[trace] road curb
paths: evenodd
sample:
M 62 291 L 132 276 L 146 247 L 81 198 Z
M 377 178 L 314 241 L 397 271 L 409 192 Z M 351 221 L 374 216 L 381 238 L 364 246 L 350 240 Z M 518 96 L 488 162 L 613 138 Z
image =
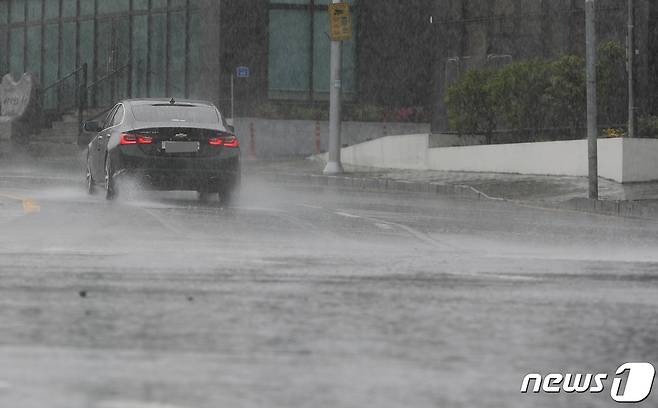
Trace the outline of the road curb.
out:
M 270 175 L 272 181 L 283 184 L 308 184 L 320 187 L 331 187 L 373 192 L 415 193 L 435 196 L 443 196 L 456 198 L 495 201 L 500 202 L 502 201 L 548 209 L 572 211 L 602 215 L 648 219 L 658 219 L 658 207 L 650 207 L 640 201 L 613 201 L 582 199 L 574 199 L 564 202 L 530 201 L 514 200 L 490 196 L 469 185 L 425 182 L 404 181 L 372 177 L 353 177 L 348 175 L 332 176 L 313 174 L 275 173 Z
M 658 207 L 649 206 L 639 201 L 615 201 L 593 200 L 585 198 L 578 198 L 561 203 L 550 203 L 550 207 L 553 208 L 577 211 L 596 214 L 633 218 L 650 219 L 658 219 Z
M 339 176 L 332 176 L 313 174 L 277 173 L 269 175 L 272 181 L 283 184 L 308 184 L 320 187 L 333 187 L 375 192 L 420 193 L 418 194 L 443 195 L 461 198 L 476 199 L 484 199 L 494 201 L 504 201 L 503 199 L 490 196 L 468 185 L 406 181 L 383 178 L 353 177 L 345 175 Z

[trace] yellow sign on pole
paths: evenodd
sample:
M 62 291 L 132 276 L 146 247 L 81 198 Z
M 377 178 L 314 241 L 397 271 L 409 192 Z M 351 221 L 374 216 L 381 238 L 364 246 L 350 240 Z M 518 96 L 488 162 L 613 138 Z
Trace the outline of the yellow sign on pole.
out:
M 331 41 L 344 41 L 352 39 L 352 17 L 350 11 L 349 4 L 345 2 L 341 3 L 334 3 L 329 5 L 329 10 L 331 33 Z

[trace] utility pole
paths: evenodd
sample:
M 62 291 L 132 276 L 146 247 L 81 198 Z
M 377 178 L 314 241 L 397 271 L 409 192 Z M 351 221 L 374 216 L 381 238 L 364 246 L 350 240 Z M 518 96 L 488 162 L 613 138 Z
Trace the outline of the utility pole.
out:
M 628 83 L 628 137 L 631 138 L 635 137 L 635 100 L 634 77 L 634 62 L 635 52 L 634 29 L 635 23 L 634 0 L 628 0 L 628 26 L 627 49 L 627 61 Z
M 597 108 L 597 88 L 596 67 L 597 63 L 595 2 L 594 0 L 585 0 L 586 16 L 586 54 L 587 58 L 586 65 L 587 87 L 587 121 L 588 155 L 589 191 L 589 198 L 598 200 L 598 157 L 597 153 L 598 143 Z
M 331 46 L 331 61 L 330 94 L 329 141 L 329 156 L 327 164 L 324 170 L 324 174 L 331 175 L 340 174 L 344 171 L 342 166 L 341 159 L 341 105 L 342 83 L 341 79 L 342 57 L 342 41 L 338 41 L 332 37 Z M 341 3 L 341 0 L 331 0 L 335 4 Z

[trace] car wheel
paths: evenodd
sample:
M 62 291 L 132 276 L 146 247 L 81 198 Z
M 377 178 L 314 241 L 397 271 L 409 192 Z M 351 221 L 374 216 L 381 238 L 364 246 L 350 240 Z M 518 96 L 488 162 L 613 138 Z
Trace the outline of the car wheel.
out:
M 112 166 L 108 157 L 105 162 L 105 196 L 107 200 L 112 200 L 117 197 L 117 192 L 115 180 L 114 181 Z
M 87 159 L 86 173 L 87 194 L 91 195 L 95 193 L 95 187 L 93 177 L 90 170 L 89 161 Z

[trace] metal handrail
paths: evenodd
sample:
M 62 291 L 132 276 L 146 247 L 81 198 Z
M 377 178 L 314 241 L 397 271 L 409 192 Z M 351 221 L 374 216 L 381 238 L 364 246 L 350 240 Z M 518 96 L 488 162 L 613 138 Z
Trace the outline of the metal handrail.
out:
M 63 83 L 68 79 L 76 75 L 84 69 L 84 66 L 80 66 L 75 70 L 63 77 L 59 79 L 50 85 L 42 89 L 41 92 L 44 93 L 49 90 L 54 88 L 59 85 Z
M 116 80 L 119 75 L 128 72 L 126 87 L 127 93 L 129 96 L 132 92 L 132 79 L 130 73 L 131 64 L 126 64 L 88 84 L 85 91 L 86 94 L 91 93 L 92 102 L 91 105 L 98 108 L 96 92 L 92 90 L 106 83 L 110 83 L 110 95 L 111 105 L 114 104 L 116 97 L 115 93 L 117 92 L 116 86 L 117 86 Z
M 108 80 L 114 77 L 130 66 L 130 64 L 127 64 L 109 73 L 102 77 L 97 79 L 97 80 L 90 83 L 87 87 L 88 90 L 95 86 Z

